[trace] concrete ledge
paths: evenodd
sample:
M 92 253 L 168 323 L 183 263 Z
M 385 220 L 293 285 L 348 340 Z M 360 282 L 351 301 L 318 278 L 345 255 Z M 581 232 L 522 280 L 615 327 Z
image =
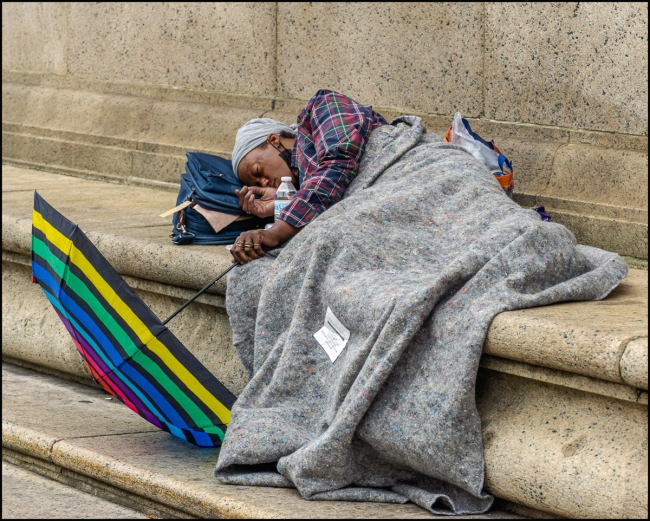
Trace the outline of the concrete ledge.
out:
M 178 246 L 172 244 L 168 236 L 171 231 L 171 218 L 161 218 L 157 216 L 175 205 L 176 195 L 151 189 L 119 186 L 3 165 L 3 250 L 30 256 L 31 246 L 31 215 L 33 204 L 33 190 L 38 189 L 40 193 L 67 217 L 78 223 L 116 269 L 122 274 L 193 289 L 199 289 L 230 264 L 230 256 L 224 247 Z M 226 287 L 222 284 L 214 287 L 210 292 L 223 294 Z
M 633 340 L 628 343 L 620 361 L 621 375 L 626 382 L 637 387 L 647 389 L 648 367 L 648 337 Z
M 40 459 L 3 447 L 2 454 L 2 459 L 65 485 L 70 486 L 92 495 L 143 513 L 153 518 L 164 519 L 191 519 L 196 517 L 179 510 L 147 499 L 111 485 L 77 473 Z
M 491 325 L 484 346 L 484 353 L 502 358 L 608 381 L 626 384 L 633 387 L 647 390 L 647 372 L 635 371 L 633 377 L 631 367 L 622 372 L 621 362 L 632 340 L 647 338 L 647 321 L 648 277 L 646 271 L 630 269 L 628 276 L 606 299 L 598 302 L 568 302 L 545 307 L 526 309 L 502 313 L 496 316 Z M 630 364 L 643 368 L 645 363 L 639 357 L 647 357 L 647 350 L 636 349 L 636 356 L 627 358 Z
M 173 245 L 168 238 L 169 225 L 156 216 L 176 204 L 173 195 L 145 188 L 130 188 L 3 166 L 3 251 L 26 258 L 30 253 L 31 231 L 32 191 L 38 187 L 40 193 L 67 217 L 78 223 L 118 272 L 138 280 L 136 287 L 149 293 L 163 294 L 176 299 L 190 298 L 192 289 L 198 289 L 229 265 L 230 257 L 224 247 L 186 246 Z M 621 372 L 620 362 L 631 340 L 647 337 L 647 273 L 631 269 L 628 277 L 605 301 L 572 303 L 503 313 L 496 317 L 490 328 L 485 345 L 485 354 L 618 383 L 626 383 L 647 390 L 647 372 L 635 371 L 631 366 L 647 364 L 647 350 L 626 358 L 625 372 Z M 224 280 L 210 290 L 212 294 L 224 295 L 226 285 Z M 22 330 L 14 332 L 13 336 L 25 337 Z M 210 304 L 222 309 L 223 303 L 219 301 Z M 89 201 L 81 206 L 79 200 Z
M 48 304 L 32 285 L 23 289 L 20 281 L 28 278 L 31 231 L 32 191 L 36 189 L 67 217 L 78 223 L 111 263 L 132 285 L 161 318 L 166 316 L 185 299 L 230 264 L 230 256 L 224 247 L 176 246 L 168 240 L 169 226 L 157 215 L 176 204 L 172 194 L 145 188 L 126 187 L 3 166 L 3 286 L 17 294 L 31 295 L 32 308 L 21 305 L 20 298 L 3 299 L 3 353 L 14 358 L 30 356 L 26 361 L 44 365 L 87 377 L 75 351 L 55 320 L 44 330 Z M 627 355 L 627 346 L 632 340 L 647 338 L 647 272 L 631 269 L 628 277 L 605 301 L 569 303 L 504 313 L 497 316 L 490 327 L 484 349 L 486 355 L 629 386 L 628 394 L 635 397 L 637 389 L 647 389 L 647 351 L 636 347 Z M 226 284 L 222 281 L 173 323 L 172 329 L 215 374 L 229 382 L 234 392 L 243 388 L 246 380 L 231 345 L 223 300 Z M 40 346 L 46 338 L 55 339 L 61 360 L 54 362 L 27 345 Z M 36 311 L 35 302 L 41 302 L 43 310 Z M 215 312 L 222 317 L 215 322 Z
M 486 464 L 485 487 L 497 497 L 569 518 L 647 518 L 647 405 L 640 405 L 568 387 L 508 374 L 501 368 L 479 370 L 476 393 L 478 410 L 481 420 Z
M 54 478 L 107 490 L 118 498 L 127 496 L 131 508 L 168 509 L 166 515 L 205 517 L 433 517 L 415 506 L 328 502 L 305 503 L 295 490 L 225 486 L 213 480 L 211 472 L 219 454 L 217 450 L 196 448 L 156 429 L 99 390 L 3 364 L 3 445 L 12 461 L 43 468 L 32 469 Z M 647 480 L 642 471 L 648 453 L 644 439 L 648 408 L 522 378 L 485 369 L 478 380 L 477 399 L 482 420 L 486 462 L 486 488 L 503 500 L 499 507 L 540 518 L 545 512 L 566 517 L 645 517 L 647 513 Z M 486 517 L 513 516 L 503 512 L 490 512 Z

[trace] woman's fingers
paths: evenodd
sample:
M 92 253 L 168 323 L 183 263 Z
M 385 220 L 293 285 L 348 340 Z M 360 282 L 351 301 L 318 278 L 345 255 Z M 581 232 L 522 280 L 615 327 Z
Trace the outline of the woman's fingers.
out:
M 240 205 L 245 212 L 249 214 L 255 214 L 255 193 L 247 192 L 243 197 Z
M 247 186 L 247 192 L 259 195 L 258 192 L 258 191 L 260 187 L 252 186 Z
M 237 191 L 237 193 L 239 200 L 239 204 L 245 212 L 250 213 L 252 212 L 252 207 L 250 202 L 251 196 L 253 200 L 255 198 L 255 194 L 251 192 L 250 187 L 244 186 L 241 190 Z
M 247 195 L 247 212 L 252 213 L 255 207 L 255 203 L 256 199 L 255 194 L 251 192 L 250 191 Z
M 236 193 L 239 199 L 239 203 L 241 207 L 246 195 L 248 192 L 248 187 L 244 186 L 241 190 L 236 190 Z
M 260 230 L 255 230 L 248 232 L 247 237 L 248 240 L 244 242 L 244 251 L 250 258 L 255 259 L 262 257 L 265 254 L 262 248 L 262 235 Z
M 247 191 L 246 193 L 242 195 L 240 200 L 240 204 L 242 208 L 245 212 L 250 213 L 249 202 L 248 204 L 250 194 L 251 193 Z
M 261 257 L 265 255 L 263 248 L 263 232 L 260 230 L 252 230 L 254 231 L 245 232 L 241 234 L 233 246 L 230 251 L 235 262 L 244 264 Z
M 235 191 L 239 199 L 239 204 L 244 212 L 260 217 L 267 217 L 273 215 L 274 198 L 276 190 L 269 187 L 265 187 L 246 186 L 239 190 Z
M 274 193 L 275 191 L 276 190 L 265 187 L 251 186 L 252 187 L 247 187 L 249 191 L 256 195 L 263 196 L 269 193 L 269 190 L 273 190 Z
M 246 254 L 245 247 L 245 243 L 250 242 L 247 238 L 248 232 L 243 232 L 236 241 L 231 250 L 231 254 L 237 263 L 245 263 L 249 262 L 253 259 Z
M 253 245 L 253 249 L 259 258 L 265 255 L 265 252 L 263 248 L 263 235 L 260 233 L 255 233 L 252 239 Z
M 250 241 L 246 241 L 244 244 L 244 251 L 245 255 L 249 257 L 252 261 L 260 257 L 259 256 L 254 249 L 252 240 Z

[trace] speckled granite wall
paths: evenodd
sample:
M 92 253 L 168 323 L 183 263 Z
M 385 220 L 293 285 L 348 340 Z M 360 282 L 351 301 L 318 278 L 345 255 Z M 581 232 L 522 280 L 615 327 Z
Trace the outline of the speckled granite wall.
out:
M 177 182 L 185 149 L 229 155 L 238 125 L 261 114 L 290 122 L 317 88 L 338 89 L 379 109 L 389 117 L 408 112 L 421 116 L 431 132 L 443 132 L 458 109 L 486 139 L 493 138 L 514 162 L 516 174 L 515 199 L 524 206 L 544 204 L 556 221 L 570 227 L 580 242 L 610 249 L 631 257 L 647 259 L 647 196 L 648 12 L 646 3 L 264 3 L 2 3 L 3 127 L 3 161 L 72 175 L 130 182 Z

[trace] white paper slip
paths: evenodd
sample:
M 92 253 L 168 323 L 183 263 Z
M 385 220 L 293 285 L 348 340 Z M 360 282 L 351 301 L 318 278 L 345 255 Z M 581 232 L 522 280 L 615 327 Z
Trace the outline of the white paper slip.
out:
M 349 340 L 350 332 L 334 315 L 328 306 L 326 314 L 324 326 L 317 332 L 313 336 L 324 349 L 333 363 L 338 357 Z

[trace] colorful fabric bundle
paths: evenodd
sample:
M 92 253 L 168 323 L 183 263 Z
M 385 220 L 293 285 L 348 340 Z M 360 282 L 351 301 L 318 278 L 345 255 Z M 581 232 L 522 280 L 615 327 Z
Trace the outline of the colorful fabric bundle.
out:
M 472 155 L 486 164 L 508 196 L 512 197 L 514 185 L 512 163 L 499 149 L 493 141 L 488 142 L 472 130 L 469 122 L 465 119 L 457 112 L 454 117 L 454 119 L 445 136 L 444 141 L 460 145 L 467 149 Z

